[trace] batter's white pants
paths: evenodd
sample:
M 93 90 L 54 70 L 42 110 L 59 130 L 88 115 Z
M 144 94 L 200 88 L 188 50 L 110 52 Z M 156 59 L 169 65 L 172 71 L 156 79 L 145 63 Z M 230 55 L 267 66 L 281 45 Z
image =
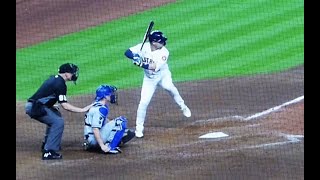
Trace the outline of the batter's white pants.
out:
M 136 131 L 139 132 L 143 132 L 144 128 L 144 126 L 145 118 L 148 106 L 155 91 L 158 85 L 159 86 L 160 86 L 166 90 L 179 106 L 181 108 L 185 107 L 184 101 L 172 81 L 171 72 L 168 70 L 163 71 L 159 76 L 155 76 L 154 78 L 150 78 L 145 75 L 144 76 L 141 93 L 140 97 L 141 96 L 139 104 L 137 111 L 136 124 Z

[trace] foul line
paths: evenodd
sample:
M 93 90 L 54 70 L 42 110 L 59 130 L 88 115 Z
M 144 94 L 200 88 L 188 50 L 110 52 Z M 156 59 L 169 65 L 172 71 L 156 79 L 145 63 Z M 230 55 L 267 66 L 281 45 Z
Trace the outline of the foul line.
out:
M 278 110 L 284 106 L 291 104 L 296 103 L 304 99 L 304 96 L 300 96 L 302 97 L 299 97 L 295 99 L 290 101 L 278 106 L 274 107 L 262 112 L 255 114 L 244 119 L 245 120 L 249 120 L 265 115 Z

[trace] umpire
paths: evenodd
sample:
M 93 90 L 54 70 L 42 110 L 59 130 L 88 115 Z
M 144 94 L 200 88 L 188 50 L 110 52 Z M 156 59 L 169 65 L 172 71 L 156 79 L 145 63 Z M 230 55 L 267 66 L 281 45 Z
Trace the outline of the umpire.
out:
M 47 80 L 45 80 L 38 90 L 28 99 L 25 108 L 26 113 L 32 118 L 38 121 L 47 125 L 44 140 L 41 148 L 42 150 L 42 159 L 45 160 L 58 159 L 62 159 L 62 155 L 58 152 L 61 148 L 61 142 L 64 129 L 64 121 L 59 110 L 55 104 L 58 102 L 65 110 L 73 112 L 84 112 L 88 111 L 92 104 L 85 106 L 87 107 L 81 108 L 77 107 L 67 102 L 67 88 L 66 81 L 72 81 L 76 84 L 78 77 L 79 73 L 79 69 L 77 65 L 70 63 L 65 63 L 60 66 L 57 75 L 50 76 Z

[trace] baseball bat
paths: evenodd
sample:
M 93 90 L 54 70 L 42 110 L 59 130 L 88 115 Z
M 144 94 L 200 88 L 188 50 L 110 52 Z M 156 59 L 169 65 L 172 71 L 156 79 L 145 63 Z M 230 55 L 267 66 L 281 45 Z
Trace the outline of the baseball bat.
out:
M 149 25 L 144 35 L 144 36 L 140 50 L 141 51 L 145 43 L 148 38 L 150 33 L 151 33 L 151 31 L 154 25 L 154 21 L 151 21 L 149 24 Z

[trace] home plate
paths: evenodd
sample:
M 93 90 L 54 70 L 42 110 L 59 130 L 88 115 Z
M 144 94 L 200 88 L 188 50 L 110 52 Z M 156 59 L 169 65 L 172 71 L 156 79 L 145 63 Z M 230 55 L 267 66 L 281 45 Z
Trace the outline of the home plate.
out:
M 230 136 L 222 132 L 214 132 L 212 133 L 208 133 L 201 136 L 198 138 L 218 138 Z

